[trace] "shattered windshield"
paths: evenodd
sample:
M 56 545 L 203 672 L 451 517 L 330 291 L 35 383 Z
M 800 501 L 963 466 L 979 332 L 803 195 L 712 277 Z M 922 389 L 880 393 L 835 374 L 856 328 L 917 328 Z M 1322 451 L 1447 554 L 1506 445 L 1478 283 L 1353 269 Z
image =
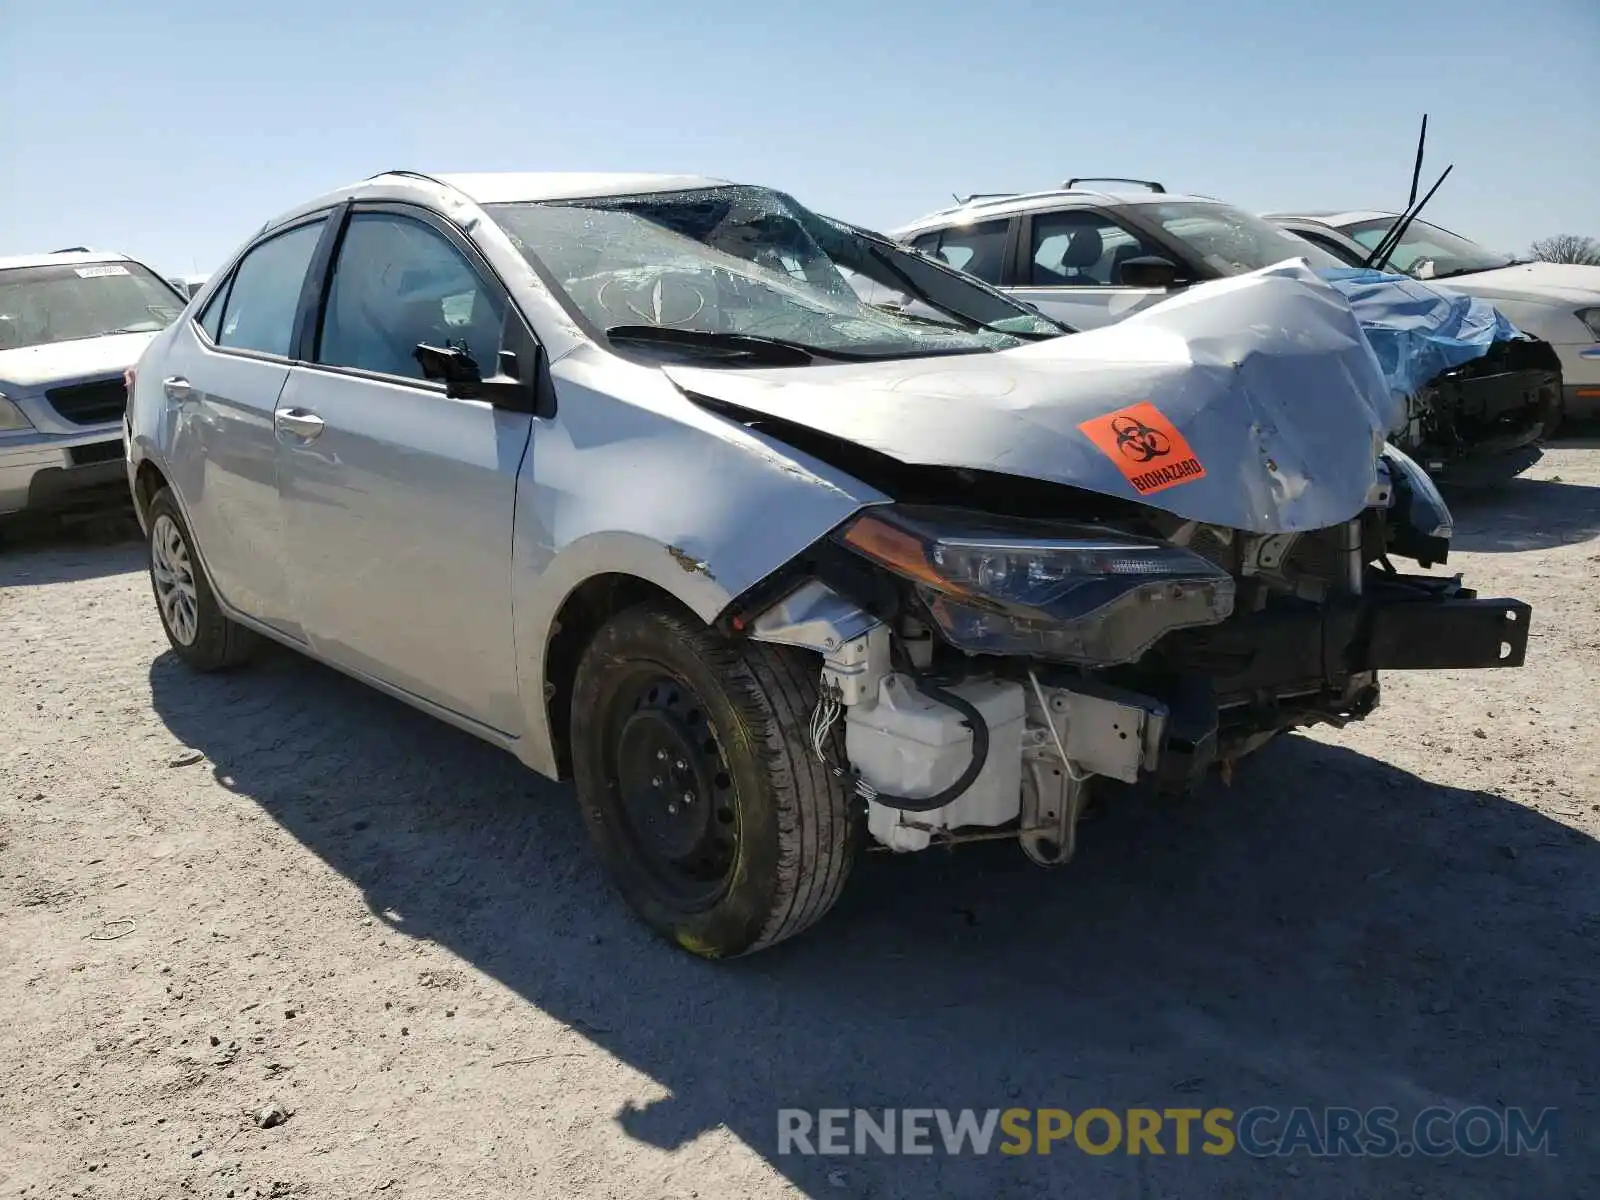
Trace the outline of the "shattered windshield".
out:
M 493 205 L 489 210 L 520 250 L 592 329 L 632 345 L 645 340 L 676 353 L 698 347 L 752 353 L 767 346 L 827 359 L 890 358 L 997 351 L 1065 332 L 1064 328 L 1017 302 L 893 243 L 811 212 L 781 193 L 757 187 L 731 186 L 649 195 Z
M 0 350 L 92 338 L 115 333 L 154 332 L 169 326 L 181 312 L 185 302 L 171 288 L 137 263 L 127 262 L 58 264 L 0 269 Z
M 1420 220 L 1414 220 L 1406 230 L 1388 263 L 1389 269 L 1403 272 L 1419 279 L 1435 279 L 1501 268 L 1515 264 L 1518 260 L 1509 255 L 1493 252 L 1471 241 Z M 1396 218 L 1386 217 L 1345 226 L 1342 231 L 1369 250 L 1375 249 L 1393 225 Z
M 1190 247 L 1195 255 L 1221 274 L 1230 276 L 1270 267 L 1291 258 L 1306 258 L 1313 269 L 1343 268 L 1347 265 L 1325 250 L 1243 210 L 1221 203 L 1153 203 L 1133 204 L 1136 212 L 1165 229 L 1172 237 Z

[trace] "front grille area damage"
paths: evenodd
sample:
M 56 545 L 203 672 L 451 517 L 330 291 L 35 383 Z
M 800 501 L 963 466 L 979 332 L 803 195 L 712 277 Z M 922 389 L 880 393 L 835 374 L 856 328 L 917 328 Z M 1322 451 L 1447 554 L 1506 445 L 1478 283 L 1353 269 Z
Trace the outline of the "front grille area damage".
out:
M 1440 374 L 1411 399 L 1405 448 L 1431 470 L 1439 470 L 1464 457 L 1508 452 L 1537 440 L 1558 418 L 1561 394 L 1561 365 L 1552 346 L 1539 339 L 1521 338 L 1497 343 L 1482 358 Z

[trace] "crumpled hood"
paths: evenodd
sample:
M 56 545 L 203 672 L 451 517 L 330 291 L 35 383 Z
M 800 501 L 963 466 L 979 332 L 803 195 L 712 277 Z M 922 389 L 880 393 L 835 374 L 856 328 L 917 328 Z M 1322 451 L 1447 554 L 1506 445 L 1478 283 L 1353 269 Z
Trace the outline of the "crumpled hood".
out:
M 1386 432 L 1404 416 L 1351 309 L 1341 294 L 1298 261 L 1199 285 L 1111 326 L 997 353 L 832 366 L 772 369 L 664 368 L 676 385 L 691 393 L 858 443 L 905 463 L 989 470 L 1051 481 L 1134 500 L 1185 518 L 1260 533 L 1317 530 L 1350 519 L 1367 505 Z
M 1446 278 L 1437 282 L 1443 287 L 1491 299 L 1515 299 L 1573 306 L 1600 305 L 1600 266 L 1534 262 Z
M 0 351 L 0 392 L 6 392 L 8 385 L 16 389 L 33 389 L 90 376 L 115 374 L 135 364 L 150 341 L 156 336 L 154 332 L 140 332 L 74 340 Z

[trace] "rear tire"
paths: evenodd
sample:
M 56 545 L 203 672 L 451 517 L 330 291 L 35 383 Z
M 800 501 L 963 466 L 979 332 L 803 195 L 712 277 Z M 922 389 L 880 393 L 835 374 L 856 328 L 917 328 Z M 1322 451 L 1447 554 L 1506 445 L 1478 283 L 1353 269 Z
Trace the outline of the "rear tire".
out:
M 162 487 L 151 500 L 147 515 L 147 546 L 152 587 L 161 624 L 175 653 L 185 664 L 198 671 L 207 672 L 238 666 L 247 660 L 257 645 L 256 634 L 224 616 L 200 564 L 190 531 L 170 490 Z
M 819 664 L 804 652 L 725 638 L 694 619 L 649 602 L 616 615 L 596 634 L 579 663 L 572 696 L 571 739 L 574 774 L 584 819 L 601 857 L 622 895 L 651 928 L 687 951 L 708 958 L 734 957 L 764 948 L 806 929 L 829 910 L 843 890 L 858 844 L 851 792 L 812 752 L 805 732 L 817 700 Z

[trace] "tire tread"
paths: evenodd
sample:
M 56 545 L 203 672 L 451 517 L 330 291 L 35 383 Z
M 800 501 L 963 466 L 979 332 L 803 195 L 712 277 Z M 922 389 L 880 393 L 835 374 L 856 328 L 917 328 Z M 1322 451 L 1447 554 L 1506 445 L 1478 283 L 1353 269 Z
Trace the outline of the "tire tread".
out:
M 648 600 L 616 614 L 597 635 L 588 653 L 610 654 L 615 643 L 640 637 L 682 646 L 713 671 L 725 691 L 766 782 L 778 833 L 777 860 L 770 908 L 750 945 L 727 950 L 728 957 L 754 953 L 798 934 L 819 920 L 840 899 L 859 842 L 852 792 L 828 766 L 818 761 L 809 744 L 809 725 L 819 694 L 820 664 L 815 656 L 794 648 L 729 639 L 692 616 Z

